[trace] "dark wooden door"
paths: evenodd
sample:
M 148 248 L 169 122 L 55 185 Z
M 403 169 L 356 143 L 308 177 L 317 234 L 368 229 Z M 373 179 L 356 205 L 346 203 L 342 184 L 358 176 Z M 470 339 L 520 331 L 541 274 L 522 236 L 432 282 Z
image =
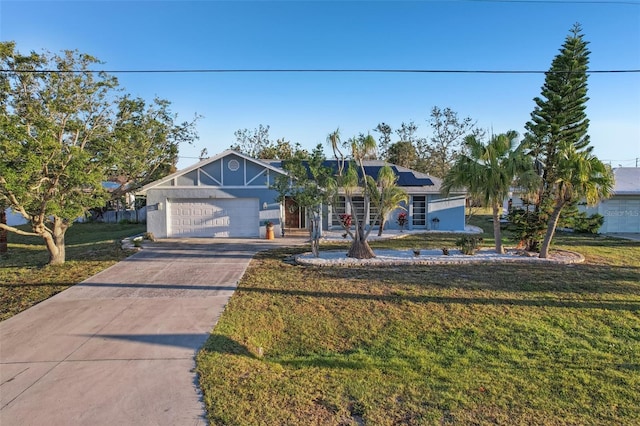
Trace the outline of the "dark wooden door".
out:
M 300 228 L 300 210 L 294 201 L 290 199 L 285 199 L 285 224 L 286 228 L 296 229 Z

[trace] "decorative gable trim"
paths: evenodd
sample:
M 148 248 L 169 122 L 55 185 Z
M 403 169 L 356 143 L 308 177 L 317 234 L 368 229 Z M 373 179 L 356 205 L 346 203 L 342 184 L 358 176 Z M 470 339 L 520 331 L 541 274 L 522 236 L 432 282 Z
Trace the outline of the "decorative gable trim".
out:
M 244 184 L 249 185 L 261 176 L 266 175 L 267 179 L 270 177 L 270 171 L 283 175 L 287 175 L 287 172 L 266 162 L 252 158 L 239 152 L 229 149 L 213 157 L 201 161 L 191 166 L 181 170 L 149 184 L 140 189 L 138 193 L 144 194 L 148 190 L 157 187 L 184 187 L 184 185 L 178 185 L 177 179 L 188 174 L 197 169 L 197 181 L 193 187 L 200 187 L 200 174 L 203 174 L 220 186 L 224 186 L 226 168 L 228 163 L 223 160 L 230 155 L 234 155 L 242 159 L 243 163 Z M 204 167 L 217 161 L 221 161 L 221 175 L 219 179 L 202 169 Z M 255 164 L 263 168 L 256 176 L 247 176 L 248 164 L 251 163 Z
M 222 185 L 222 183 L 217 179 L 207 172 L 201 168 L 198 169 L 199 174 L 204 174 L 219 185 Z M 200 184 L 201 180 L 199 176 L 198 177 L 198 187 Z

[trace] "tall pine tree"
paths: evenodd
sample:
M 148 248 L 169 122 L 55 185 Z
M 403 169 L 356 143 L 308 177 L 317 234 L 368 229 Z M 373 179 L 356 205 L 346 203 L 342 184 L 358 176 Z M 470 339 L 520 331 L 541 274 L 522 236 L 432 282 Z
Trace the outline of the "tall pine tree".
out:
M 540 249 L 540 257 L 544 258 L 548 257 L 550 244 L 563 208 L 582 197 L 593 203 L 609 195 L 613 182 L 610 170 L 591 153 L 590 139 L 588 133 L 589 121 L 586 114 L 588 66 L 590 52 L 581 32 L 581 25 L 575 24 L 558 54 L 553 61 L 542 88 L 541 96 L 534 99 L 536 105 L 526 126 L 528 138 L 539 165 L 542 179 L 539 194 L 539 206 L 540 217 L 546 221 L 546 233 Z

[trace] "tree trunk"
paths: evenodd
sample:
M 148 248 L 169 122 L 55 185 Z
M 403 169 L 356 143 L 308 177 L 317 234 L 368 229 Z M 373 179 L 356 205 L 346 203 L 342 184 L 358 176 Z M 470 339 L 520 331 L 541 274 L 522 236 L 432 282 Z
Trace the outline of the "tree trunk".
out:
M 7 253 L 8 249 L 7 235 L 7 231 L 4 229 L 0 228 L 0 253 Z M 6 212 L 4 206 L 0 205 L 0 223 L 6 225 Z
M 383 232 L 384 226 L 386 222 L 384 218 L 381 218 L 378 232 L 377 236 L 382 236 Z
M 504 252 L 501 239 L 501 229 L 500 216 L 499 212 L 501 207 L 500 204 L 494 203 L 493 208 L 493 228 L 495 243 L 495 251 L 499 254 L 503 254 Z
M 47 231 L 41 234 L 45 242 L 45 245 L 49 253 L 49 265 L 57 265 L 64 264 L 66 259 L 65 234 L 68 227 L 65 221 L 57 217 L 54 217 L 53 230 L 52 234 Z
M 319 216 L 313 218 L 311 222 L 311 247 L 312 253 L 317 259 L 320 255 L 319 252 L 321 231 L 320 233 L 320 220 Z
M 367 259 L 376 258 L 375 254 L 364 237 L 364 231 L 363 226 L 361 223 L 358 228 L 354 239 L 351 245 L 347 254 L 347 257 L 358 259 Z
M 548 258 L 549 254 L 550 244 L 554 235 L 560 216 L 564 204 L 561 200 L 557 200 L 551 215 L 548 222 L 547 229 L 545 236 L 540 249 L 540 258 Z

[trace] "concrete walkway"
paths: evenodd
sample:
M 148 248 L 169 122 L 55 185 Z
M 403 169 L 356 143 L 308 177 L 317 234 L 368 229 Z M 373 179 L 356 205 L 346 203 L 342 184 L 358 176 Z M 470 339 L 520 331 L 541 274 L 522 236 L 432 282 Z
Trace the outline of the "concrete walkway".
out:
M 148 245 L 144 250 L 83 282 L 5 321 L 0 324 L 0 425 L 207 425 L 194 370 L 194 356 L 212 330 L 250 261 L 257 251 L 283 245 L 301 244 L 304 240 L 282 239 L 273 241 L 253 240 L 194 240 L 165 241 Z

